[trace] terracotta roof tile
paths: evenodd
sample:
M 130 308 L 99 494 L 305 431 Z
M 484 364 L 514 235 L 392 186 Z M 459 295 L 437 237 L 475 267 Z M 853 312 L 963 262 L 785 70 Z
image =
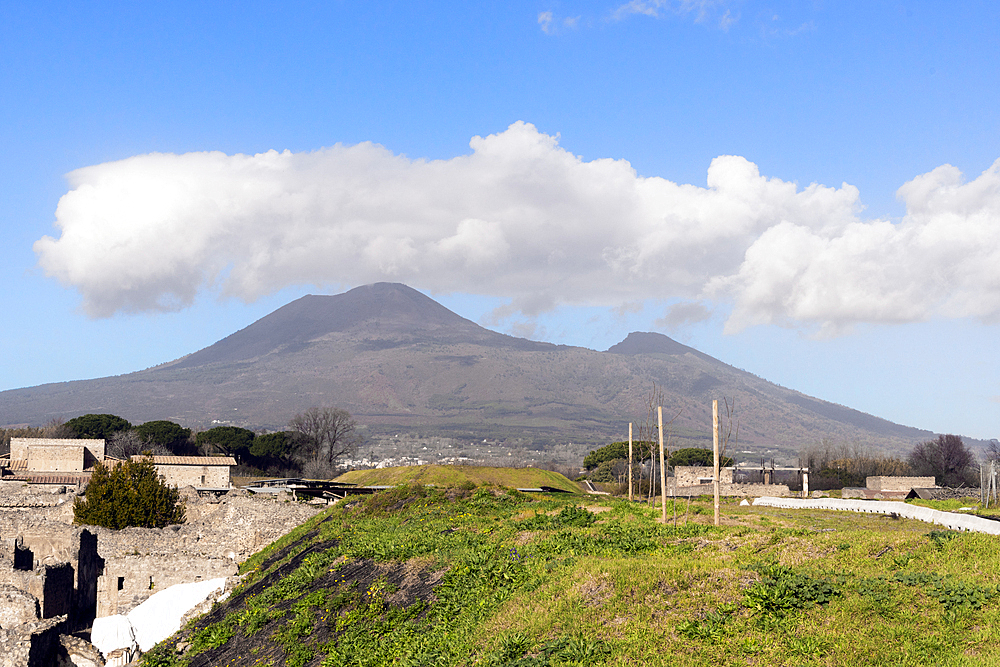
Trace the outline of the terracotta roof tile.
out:
M 149 458 L 152 458 L 154 465 L 189 465 L 212 466 L 233 466 L 238 465 L 233 457 L 209 457 L 187 456 L 157 456 L 155 455 Z M 134 460 L 139 460 L 144 458 L 141 454 L 130 457 Z

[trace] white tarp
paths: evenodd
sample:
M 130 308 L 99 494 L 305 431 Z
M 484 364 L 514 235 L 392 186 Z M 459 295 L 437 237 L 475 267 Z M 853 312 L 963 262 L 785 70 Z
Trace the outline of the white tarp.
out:
M 974 516 L 941 511 L 897 501 L 877 501 L 829 498 L 803 499 L 768 497 L 761 497 L 754 501 L 753 506 L 762 506 L 795 509 L 811 509 L 844 510 L 866 513 L 891 514 L 936 524 L 955 530 L 1000 535 L 1000 522 Z
M 134 650 L 137 646 L 133 627 L 129 620 L 123 615 L 114 615 L 95 619 L 93 623 L 91 634 L 91 642 L 106 658 L 110 652 L 120 648 L 127 648 Z
M 184 615 L 211 595 L 224 590 L 226 581 L 224 577 L 201 582 L 174 585 L 155 594 L 131 611 L 127 616 L 134 629 L 135 637 L 140 649 L 145 652 L 180 629 L 181 620 Z
M 130 612 L 127 616 L 117 615 L 98 618 L 93 622 L 91 643 L 100 650 L 105 657 L 117 648 L 128 648 L 134 651 L 136 647 L 145 652 L 179 630 L 182 617 L 199 604 L 214 594 L 225 590 L 226 578 L 217 578 L 207 581 L 174 585 L 153 595 Z

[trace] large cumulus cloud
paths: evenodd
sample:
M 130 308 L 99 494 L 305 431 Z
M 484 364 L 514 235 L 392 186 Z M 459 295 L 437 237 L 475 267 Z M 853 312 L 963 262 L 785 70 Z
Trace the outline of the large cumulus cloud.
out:
M 909 211 L 900 223 L 860 218 L 859 192 L 852 185 L 804 187 L 760 175 L 755 165 L 739 156 L 720 156 L 710 163 L 706 188 L 638 176 L 626 160 L 584 160 L 559 147 L 557 139 L 520 122 L 498 134 L 471 139 L 472 153 L 446 160 L 413 160 L 368 142 L 303 153 L 282 152 L 230 156 L 219 152 L 143 155 L 75 170 L 55 214 L 60 238 L 43 237 L 34 246 L 43 270 L 82 293 L 84 308 L 91 316 L 183 308 L 204 288 L 249 301 L 292 284 L 358 284 L 390 279 L 437 292 L 468 292 L 513 298 L 512 309 L 531 315 L 561 304 L 620 305 L 641 299 L 679 297 L 732 303 L 730 330 L 761 323 L 820 325 L 834 332 L 857 322 L 900 322 L 941 316 L 996 318 L 1000 304 L 1000 162 L 969 184 L 954 167 L 943 166 L 904 185 L 899 192 Z

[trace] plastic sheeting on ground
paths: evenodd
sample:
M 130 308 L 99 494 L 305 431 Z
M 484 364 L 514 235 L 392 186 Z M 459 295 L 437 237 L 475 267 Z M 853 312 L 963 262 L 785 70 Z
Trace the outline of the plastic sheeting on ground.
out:
M 155 594 L 131 611 L 127 616 L 134 629 L 136 641 L 143 652 L 150 650 L 155 644 L 165 639 L 179 630 L 182 617 L 189 611 L 205 600 L 212 594 L 225 589 L 226 577 L 200 582 L 177 584 Z
M 145 652 L 179 630 L 183 616 L 214 593 L 224 591 L 227 578 L 217 578 L 201 582 L 178 584 L 156 593 L 131 611 L 127 616 L 119 615 L 97 618 L 93 624 L 91 642 L 107 657 L 109 653 L 119 648 L 140 649 Z
M 127 648 L 133 650 L 137 647 L 133 627 L 130 621 L 124 615 L 114 615 L 95 619 L 92 626 L 91 635 L 91 643 L 106 657 L 113 651 L 120 648 Z
M 805 499 L 770 497 L 756 498 L 753 505 L 791 509 L 820 509 L 882 514 L 892 514 L 939 525 L 955 530 L 1000 535 L 1000 522 L 975 516 L 941 511 L 902 502 L 861 500 L 829 498 Z

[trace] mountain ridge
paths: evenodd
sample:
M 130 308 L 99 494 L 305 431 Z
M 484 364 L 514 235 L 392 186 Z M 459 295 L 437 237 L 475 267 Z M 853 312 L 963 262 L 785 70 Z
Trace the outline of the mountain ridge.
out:
M 755 447 L 801 448 L 825 440 L 866 444 L 898 452 L 933 434 L 783 388 L 655 332 L 634 332 L 604 352 L 518 338 L 485 329 L 404 284 L 376 283 L 331 296 L 311 295 L 293 301 L 214 344 L 173 361 L 130 374 L 0 392 L 0 423 L 40 423 L 90 412 L 112 412 L 136 422 L 167 418 L 195 428 L 226 422 L 258 428 L 282 428 L 293 414 L 316 404 L 346 408 L 373 431 L 414 430 L 467 437 L 524 438 L 542 443 L 559 441 L 596 442 L 622 438 L 629 422 L 645 419 L 646 399 L 654 383 L 664 391 L 664 406 L 681 415 L 672 427 L 679 436 L 702 444 L 709 442 L 710 400 L 728 397 L 736 401 L 741 443 Z

